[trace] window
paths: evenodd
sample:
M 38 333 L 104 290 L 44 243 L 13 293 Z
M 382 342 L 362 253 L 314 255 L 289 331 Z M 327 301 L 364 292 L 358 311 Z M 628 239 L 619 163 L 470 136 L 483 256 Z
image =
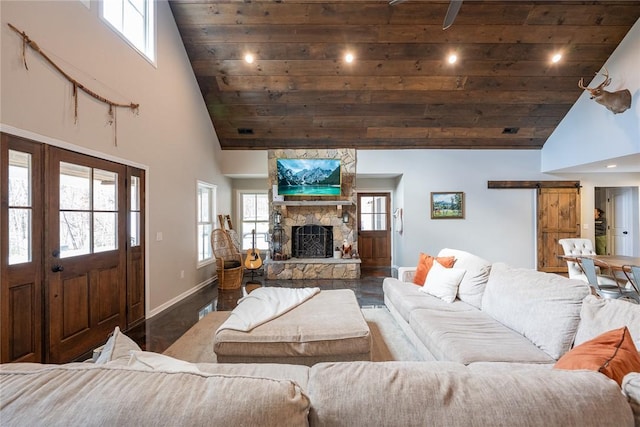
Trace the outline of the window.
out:
M 210 239 L 211 233 L 214 227 L 214 219 L 216 215 L 215 208 L 216 186 L 204 182 L 198 181 L 197 188 L 197 223 L 198 267 L 202 266 L 212 261 L 213 257 Z
M 254 248 L 254 243 L 253 230 L 255 230 L 255 248 L 267 251 L 269 248 L 269 241 L 268 237 L 269 229 L 269 205 L 268 194 L 265 192 L 254 192 L 250 193 L 242 193 L 240 198 L 241 206 L 240 210 L 242 214 L 241 223 L 242 249 L 246 250 Z
M 99 3 L 101 3 L 101 14 L 104 20 L 133 46 L 151 61 L 155 62 L 155 37 L 154 0 L 104 0 Z

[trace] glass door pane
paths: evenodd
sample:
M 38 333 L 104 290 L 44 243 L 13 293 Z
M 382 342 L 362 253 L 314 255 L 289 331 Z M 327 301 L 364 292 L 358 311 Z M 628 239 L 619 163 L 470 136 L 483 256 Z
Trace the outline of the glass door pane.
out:
M 118 173 L 65 162 L 60 162 L 60 257 L 63 258 L 113 250 L 117 249 L 118 245 L 117 237 L 118 225 L 118 194 L 117 189 Z
M 32 236 L 32 158 L 31 154 L 14 150 L 9 150 L 8 206 L 9 265 L 30 262 L 32 258 L 32 250 L 31 246 Z
M 387 217 L 388 213 L 386 211 L 386 196 L 371 196 L 373 197 L 363 196 L 361 198 L 360 215 L 360 229 L 363 231 L 382 231 L 387 229 Z
M 131 175 L 130 196 L 130 209 L 129 213 L 130 227 L 130 243 L 131 247 L 140 246 L 140 197 L 141 190 L 140 185 L 140 177 Z

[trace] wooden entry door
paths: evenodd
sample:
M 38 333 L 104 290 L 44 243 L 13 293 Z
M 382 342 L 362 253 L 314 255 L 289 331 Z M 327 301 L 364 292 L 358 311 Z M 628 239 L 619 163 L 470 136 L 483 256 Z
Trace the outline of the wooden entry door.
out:
M 567 263 L 557 256 L 563 254 L 562 246 L 558 243 L 559 239 L 580 237 L 580 196 L 578 188 L 542 188 L 538 190 L 537 203 L 537 222 L 538 234 L 537 239 L 538 261 L 538 271 L 562 273 L 567 273 Z
M 103 343 L 110 332 L 117 326 L 126 326 L 126 218 L 126 166 L 48 146 L 46 180 L 47 205 L 45 243 L 45 299 L 47 303 L 45 315 L 48 341 L 46 361 L 52 363 L 60 363 L 72 360 Z
M 0 217 L 0 362 L 41 362 L 43 345 L 42 322 L 43 299 L 42 295 L 43 283 L 42 249 L 43 243 L 43 204 L 42 195 L 43 145 L 2 133 L 1 137 L 0 150 L 0 198 L 2 202 Z
M 358 193 L 358 249 L 361 260 L 361 267 L 389 267 L 391 264 L 391 231 L 390 208 L 390 195 L 387 193 Z

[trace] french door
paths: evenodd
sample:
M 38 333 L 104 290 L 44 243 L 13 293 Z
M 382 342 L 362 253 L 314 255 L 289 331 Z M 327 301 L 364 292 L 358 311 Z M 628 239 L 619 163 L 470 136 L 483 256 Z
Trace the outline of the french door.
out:
M 103 343 L 110 332 L 118 325 L 124 330 L 144 318 L 144 171 L 117 163 L 2 134 L 2 239 L 2 284 L 0 306 L 2 310 L 2 362 L 23 361 L 43 361 L 51 363 L 62 363 L 76 359 Z
M 45 242 L 45 271 L 48 335 L 49 341 L 47 361 L 56 362 L 70 360 L 85 353 L 89 346 L 98 346 L 115 326 L 126 324 L 126 193 L 120 190 L 125 188 L 126 166 L 52 147 L 48 147 L 46 183 L 47 204 Z
M 0 138 L 0 194 L 1 198 L 0 221 L 0 276 L 1 280 L 0 295 L 0 362 L 42 362 L 43 340 L 43 269 L 42 260 L 43 234 L 43 179 L 42 175 L 43 153 L 43 145 L 2 134 Z

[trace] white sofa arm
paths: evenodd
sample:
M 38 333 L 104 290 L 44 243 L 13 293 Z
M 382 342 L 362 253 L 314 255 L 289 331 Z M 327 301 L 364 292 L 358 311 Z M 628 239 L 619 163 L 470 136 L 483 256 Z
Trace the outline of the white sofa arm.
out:
M 398 270 L 398 279 L 404 282 L 413 282 L 413 279 L 415 275 L 417 268 L 418 267 L 399 267 Z

